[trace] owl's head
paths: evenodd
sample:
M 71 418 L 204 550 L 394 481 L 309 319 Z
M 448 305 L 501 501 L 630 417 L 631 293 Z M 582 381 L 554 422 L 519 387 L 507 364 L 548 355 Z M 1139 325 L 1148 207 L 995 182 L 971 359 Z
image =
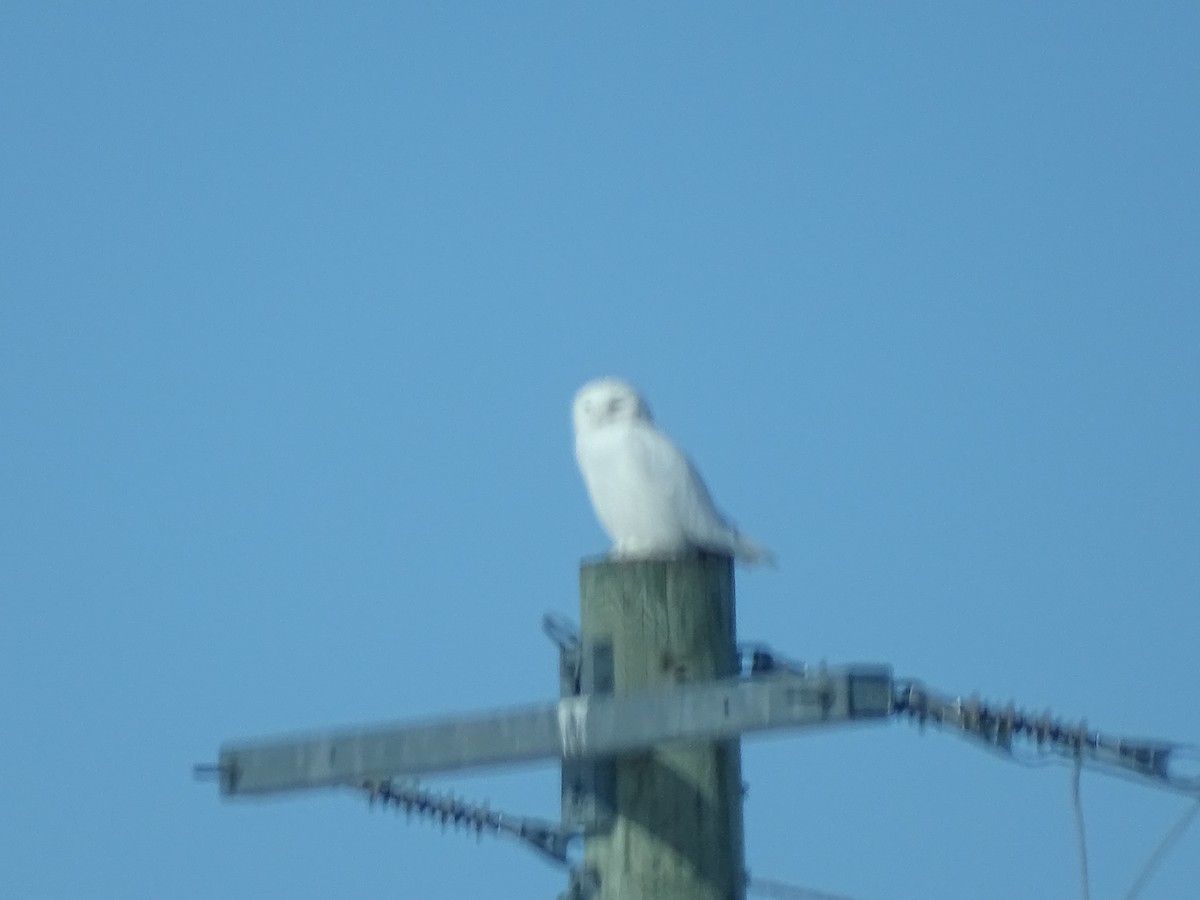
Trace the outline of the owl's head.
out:
M 575 395 L 572 411 L 575 433 L 593 430 L 615 423 L 635 420 L 650 421 L 651 415 L 648 407 L 643 399 L 630 384 L 615 378 L 601 378 L 585 384 Z

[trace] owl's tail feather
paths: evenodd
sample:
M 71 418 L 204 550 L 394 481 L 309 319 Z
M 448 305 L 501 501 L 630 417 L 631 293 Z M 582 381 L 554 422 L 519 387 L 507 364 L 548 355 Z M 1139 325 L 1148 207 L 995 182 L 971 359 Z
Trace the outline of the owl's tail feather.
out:
M 751 565 L 764 565 L 777 569 L 777 561 L 773 552 L 742 534 L 737 534 L 734 548 L 734 555 L 738 560 Z

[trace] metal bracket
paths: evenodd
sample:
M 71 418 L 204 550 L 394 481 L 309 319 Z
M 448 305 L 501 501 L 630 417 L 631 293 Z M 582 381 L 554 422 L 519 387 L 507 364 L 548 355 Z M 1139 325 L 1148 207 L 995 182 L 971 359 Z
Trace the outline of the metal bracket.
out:
M 561 817 L 564 828 L 582 830 L 587 834 L 601 833 L 611 828 L 614 816 L 615 798 L 615 765 L 609 760 L 564 760 L 561 765 Z M 611 695 L 614 687 L 613 650 L 611 642 L 595 642 L 582 645 L 573 623 L 548 613 L 543 620 L 543 630 L 560 648 L 560 698 Z

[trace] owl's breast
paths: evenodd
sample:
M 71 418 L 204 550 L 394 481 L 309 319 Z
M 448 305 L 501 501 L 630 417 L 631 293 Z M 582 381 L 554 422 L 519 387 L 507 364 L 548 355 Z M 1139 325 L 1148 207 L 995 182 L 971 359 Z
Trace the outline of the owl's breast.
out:
M 577 459 L 597 517 L 620 552 L 675 552 L 687 548 L 688 542 L 669 483 L 664 482 L 653 466 L 644 435 L 638 434 L 637 427 L 622 424 L 600 429 L 582 437 L 576 444 Z

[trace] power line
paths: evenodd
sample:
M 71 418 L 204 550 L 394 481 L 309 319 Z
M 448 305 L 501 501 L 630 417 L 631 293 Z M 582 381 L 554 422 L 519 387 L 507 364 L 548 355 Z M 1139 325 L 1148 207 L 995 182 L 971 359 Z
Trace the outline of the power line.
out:
M 568 848 L 583 833 L 538 818 L 512 815 L 493 810 L 488 805 L 469 801 L 451 794 L 424 789 L 413 783 L 391 781 L 363 784 L 371 807 L 377 803 L 446 827 L 461 829 L 481 837 L 485 833 L 508 836 L 531 848 L 548 861 L 570 868 L 573 884 L 578 885 L 574 896 L 587 897 L 586 873 L 569 858 Z M 775 900 L 852 900 L 848 897 L 803 888 L 783 882 L 758 878 L 747 878 L 747 889 L 754 894 Z
M 1090 885 L 1085 825 L 1080 789 L 1080 779 L 1082 771 L 1082 758 L 1077 756 L 1071 780 L 1072 790 L 1072 799 L 1078 843 L 1079 859 L 1081 878 L 1081 891 L 1083 900 L 1090 900 Z
M 1188 828 L 1193 820 L 1200 811 L 1200 796 L 1195 803 L 1190 805 L 1172 827 L 1168 830 L 1139 873 L 1133 884 L 1125 896 L 1125 900 L 1135 900 L 1136 896 L 1149 881 L 1154 872 L 1169 853 L 1173 846 Z
M 1194 796 L 1200 796 L 1200 776 L 1184 774 L 1177 761 L 1195 751 L 1191 745 L 1163 740 L 1117 736 L 1089 729 L 1084 722 L 1072 724 L 1047 712 L 1035 714 L 1010 704 L 993 704 L 974 696 L 966 699 L 933 691 L 918 680 L 896 682 L 892 715 L 909 718 L 922 726 L 929 724 L 950 729 L 1019 762 L 1027 762 L 1016 754 L 1014 740 L 1021 739 L 1038 753 L 1059 761 L 1087 765 L 1107 773 L 1136 778 L 1139 782 Z
M 473 803 L 446 793 L 434 792 L 420 788 L 415 783 L 407 784 L 395 781 L 365 783 L 362 788 L 367 792 L 369 804 L 373 806 L 376 802 L 436 822 L 444 827 L 448 825 L 472 831 L 478 836 L 486 832 L 506 835 L 520 841 L 552 862 L 565 865 L 569 863 L 567 852 L 569 842 L 580 834 L 562 828 L 558 824 L 531 817 L 517 816 L 492 810 L 486 805 Z

